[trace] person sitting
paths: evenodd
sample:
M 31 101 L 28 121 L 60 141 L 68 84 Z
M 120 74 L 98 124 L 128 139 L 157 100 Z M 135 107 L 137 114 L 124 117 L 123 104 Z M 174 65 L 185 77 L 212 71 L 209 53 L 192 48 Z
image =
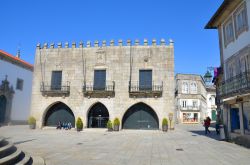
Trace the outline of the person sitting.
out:
M 69 121 L 68 125 L 68 129 L 71 129 L 72 127 L 71 123 Z
M 61 122 L 59 121 L 57 126 L 56 129 L 61 129 Z

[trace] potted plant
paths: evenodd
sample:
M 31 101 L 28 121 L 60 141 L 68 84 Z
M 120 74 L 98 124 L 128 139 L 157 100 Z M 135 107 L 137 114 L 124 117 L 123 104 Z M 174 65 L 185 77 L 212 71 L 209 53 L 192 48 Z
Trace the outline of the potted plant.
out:
M 83 123 L 80 117 L 78 117 L 77 120 L 76 125 L 78 133 L 80 131 L 82 131 L 83 127 Z
M 119 131 L 120 122 L 119 118 L 115 118 L 114 121 L 114 131 Z
M 111 120 L 108 120 L 107 125 L 108 131 L 112 131 L 112 129 L 113 131 L 112 124 Z
M 32 116 L 31 115 L 28 119 L 28 122 L 30 129 L 35 129 L 36 125 L 36 119 Z
M 168 130 L 168 122 L 167 118 L 163 118 L 162 123 L 162 130 L 163 132 L 167 132 Z

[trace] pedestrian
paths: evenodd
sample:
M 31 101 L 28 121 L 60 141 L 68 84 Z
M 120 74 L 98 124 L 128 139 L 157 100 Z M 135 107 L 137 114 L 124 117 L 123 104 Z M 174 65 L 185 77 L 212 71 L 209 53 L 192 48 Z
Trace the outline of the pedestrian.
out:
M 210 133 L 210 130 L 209 129 L 211 120 L 210 117 L 207 117 L 205 121 L 204 122 L 205 130 L 205 134 L 207 134 L 207 132 Z

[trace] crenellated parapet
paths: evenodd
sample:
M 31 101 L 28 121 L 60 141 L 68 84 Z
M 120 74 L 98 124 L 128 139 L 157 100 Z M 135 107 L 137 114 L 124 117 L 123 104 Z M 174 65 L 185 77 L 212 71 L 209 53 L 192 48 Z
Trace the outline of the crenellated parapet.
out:
M 69 42 L 65 42 L 63 45 L 62 42 L 55 44 L 53 42 L 49 44 L 47 43 L 42 44 L 38 43 L 37 46 L 38 49 L 45 49 L 64 48 L 73 48 L 71 49 L 78 48 L 86 48 L 97 47 L 95 48 L 104 47 L 111 47 L 118 46 L 116 47 L 129 46 L 167 46 L 165 39 L 161 39 L 158 43 L 156 39 L 152 39 L 150 43 L 147 39 L 142 40 L 144 41 L 143 42 L 139 42 L 141 41 L 137 39 L 132 42 L 129 38 L 125 43 L 123 40 L 119 39 L 118 41 L 112 40 L 111 39 L 107 45 L 106 39 L 100 42 L 97 40 L 96 40 L 92 43 L 91 41 L 87 41 L 85 44 L 83 41 L 81 41 L 77 44 L 76 42 L 72 42 L 70 45 Z M 169 43 L 168 44 L 169 46 L 173 46 L 174 45 L 174 41 L 171 39 L 169 39 Z

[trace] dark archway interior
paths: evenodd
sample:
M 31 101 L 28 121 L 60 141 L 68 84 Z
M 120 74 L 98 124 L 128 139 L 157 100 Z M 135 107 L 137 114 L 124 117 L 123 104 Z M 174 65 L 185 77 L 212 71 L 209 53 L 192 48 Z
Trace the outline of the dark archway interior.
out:
M 5 120 L 6 108 L 7 100 L 5 96 L 1 95 L 0 98 L 0 123 L 3 123 Z
M 68 106 L 63 103 L 58 103 L 54 105 L 48 110 L 48 111 L 45 117 L 45 126 L 57 126 L 59 122 L 64 123 L 69 123 L 69 121 L 72 125 L 72 127 L 75 127 L 75 119 L 74 115 L 72 111 Z
M 129 108 L 125 114 L 124 115 L 122 121 L 122 128 L 125 129 L 159 129 L 159 121 L 157 115 L 152 108 L 147 105 L 143 103 L 138 103 Z
M 93 107 L 89 110 L 88 117 L 88 128 L 106 128 L 107 123 L 109 119 L 109 113 L 106 107 L 101 103 L 96 103 L 96 104 L 92 106 Z

